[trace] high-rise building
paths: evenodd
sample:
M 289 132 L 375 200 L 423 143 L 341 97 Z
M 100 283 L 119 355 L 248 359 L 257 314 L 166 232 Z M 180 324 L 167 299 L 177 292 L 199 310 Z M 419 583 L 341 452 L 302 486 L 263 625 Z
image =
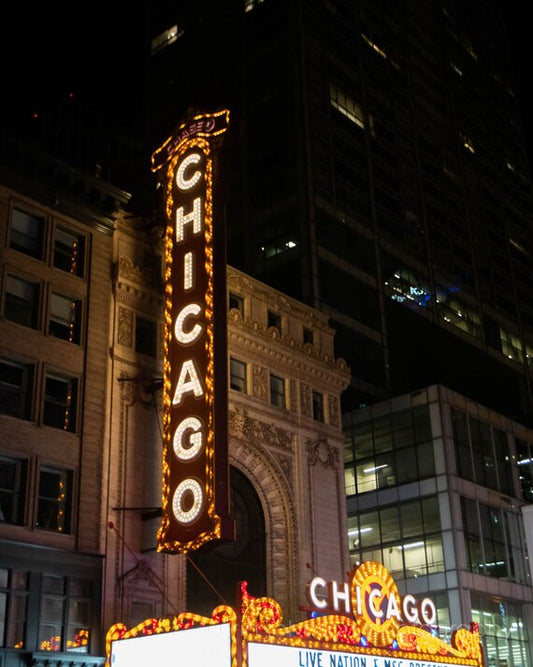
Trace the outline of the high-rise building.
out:
M 343 397 L 346 410 L 433 383 L 443 384 L 520 421 L 532 422 L 533 320 L 531 242 L 532 189 L 502 5 L 492 0 L 463 3 L 445 0 L 386 1 L 364 0 L 229 0 L 222 2 L 191 1 L 150 3 L 151 52 L 149 56 L 146 105 L 149 135 L 154 146 L 170 132 L 188 107 L 229 108 L 231 117 L 226 154 L 229 172 L 227 212 L 229 263 L 327 313 L 336 331 L 336 353 L 346 359 L 352 370 L 352 385 Z

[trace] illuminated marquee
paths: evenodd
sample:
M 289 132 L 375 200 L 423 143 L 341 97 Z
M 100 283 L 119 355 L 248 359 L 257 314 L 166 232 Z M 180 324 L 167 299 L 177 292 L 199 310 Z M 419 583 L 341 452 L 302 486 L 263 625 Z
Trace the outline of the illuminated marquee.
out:
M 152 170 L 162 172 L 167 219 L 166 239 L 165 338 L 164 342 L 162 522 L 158 534 L 157 551 L 184 553 L 197 548 L 208 541 L 232 536 L 232 525 L 228 517 L 227 398 L 225 244 L 224 225 L 214 217 L 214 196 L 217 155 L 223 135 L 228 126 L 229 112 L 225 110 L 212 114 L 198 115 L 184 123 L 152 156 Z
M 434 607 L 428 597 L 417 603 L 407 595 L 401 601 L 393 578 L 380 563 L 365 562 L 353 571 L 349 588 L 339 587 L 318 578 L 308 586 L 308 597 L 323 611 L 324 599 L 346 610 L 348 602 L 353 613 L 328 613 L 294 624 L 284 625 L 281 607 L 275 600 L 265 597 L 255 598 L 248 594 L 245 582 L 241 586 L 240 614 L 225 605 L 217 607 L 210 618 L 184 613 L 172 619 L 150 619 L 129 631 L 121 624 L 114 625 L 107 634 L 107 667 L 113 654 L 113 643 L 129 638 L 143 636 L 212 625 L 216 623 L 230 623 L 231 648 L 227 648 L 217 658 L 231 663 L 230 667 L 300 667 L 447 667 L 454 665 L 465 667 L 483 667 L 483 656 L 478 626 L 473 622 L 468 630 L 464 625 L 455 631 L 449 645 L 427 626 L 424 613 L 433 621 Z M 415 614 L 416 607 L 419 622 L 415 624 L 406 617 Z M 115 661 L 112 667 L 124 667 Z

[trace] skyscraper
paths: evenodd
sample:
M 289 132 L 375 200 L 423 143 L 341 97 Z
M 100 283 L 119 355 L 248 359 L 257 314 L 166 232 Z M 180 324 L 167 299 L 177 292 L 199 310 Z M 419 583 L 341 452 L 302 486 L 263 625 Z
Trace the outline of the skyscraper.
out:
M 151 3 L 151 46 L 147 84 L 148 133 L 154 146 L 171 131 L 188 107 L 231 109 L 231 128 L 226 149 L 228 263 L 327 313 L 336 332 L 336 352 L 352 367 L 352 385 L 344 394 L 345 411 L 437 381 L 515 419 L 532 423 L 533 305 L 531 294 L 531 227 L 532 191 L 507 37 L 500 4 L 491 0 L 465 3 L 437 0 L 392 3 L 363 0 L 229 0 L 221 2 Z

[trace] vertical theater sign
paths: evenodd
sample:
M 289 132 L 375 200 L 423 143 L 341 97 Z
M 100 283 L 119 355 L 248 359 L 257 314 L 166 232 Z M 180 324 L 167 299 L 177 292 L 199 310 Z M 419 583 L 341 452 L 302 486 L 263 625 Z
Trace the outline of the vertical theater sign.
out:
M 458 627 L 453 633 L 449 644 L 439 637 L 435 605 L 429 597 L 418 599 L 411 595 L 400 596 L 393 578 L 382 564 L 375 562 L 363 562 L 353 570 L 347 582 L 327 581 L 316 576 L 306 587 L 308 619 L 284 626 L 282 610 L 275 600 L 265 597 L 254 598 L 248 593 L 245 581 L 241 586 L 240 595 L 235 609 L 226 605 L 216 607 L 209 618 L 184 611 L 174 618 L 149 619 L 130 630 L 120 623 L 112 626 L 107 635 L 107 667 L 128 667 L 150 664 L 159 665 L 171 663 L 177 665 L 208 664 L 212 667 L 348 667 L 485 667 L 478 623 Z
M 229 495 L 227 441 L 227 363 L 225 226 L 216 209 L 217 160 L 223 136 L 228 127 L 229 112 L 225 110 L 214 113 L 195 115 L 181 124 L 176 131 L 152 156 L 152 170 L 161 174 L 166 212 L 165 326 L 164 349 L 162 521 L 157 538 L 157 550 L 170 553 L 186 553 L 209 541 L 231 537 L 233 529 L 229 516 Z

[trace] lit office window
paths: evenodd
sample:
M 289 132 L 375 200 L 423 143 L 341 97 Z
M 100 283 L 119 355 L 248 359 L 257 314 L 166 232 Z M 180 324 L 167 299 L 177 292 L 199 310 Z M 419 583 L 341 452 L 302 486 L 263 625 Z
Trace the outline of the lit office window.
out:
M 230 360 L 230 388 L 245 394 L 247 390 L 247 368 L 246 363 L 232 357 Z
M 34 329 L 38 327 L 39 303 L 39 283 L 30 281 L 11 275 L 7 275 L 5 282 L 5 290 L 4 317 L 11 321 Z
M 245 13 L 251 12 L 251 11 L 264 2 L 264 0 L 244 0 L 244 9 Z
M 13 208 L 11 221 L 10 244 L 11 248 L 35 258 L 41 259 L 43 254 L 43 242 L 45 222 L 44 217 L 38 216 L 27 212 L 17 208 Z
M 285 386 L 285 380 L 275 375 L 271 374 L 270 377 L 270 403 L 278 407 L 284 408 L 286 407 Z
M 26 473 L 27 469 L 26 462 L 27 461 L 0 456 L 0 522 L 21 525 L 24 519 L 26 480 Z
M 69 471 L 43 466 L 39 470 L 39 482 L 36 526 L 40 528 L 63 533 L 70 533 L 71 525 L 71 516 L 72 476 Z
M 43 419 L 45 425 L 71 432 L 76 432 L 77 408 L 77 391 L 78 383 L 76 378 L 70 377 L 49 372 L 46 374 Z
M 178 30 L 178 25 L 173 25 L 172 27 L 166 30 L 161 33 L 151 41 L 151 52 L 154 53 L 171 44 L 177 41 L 178 37 L 180 37 L 183 33 Z
M 333 107 L 358 126 L 364 129 L 364 120 L 362 108 L 355 100 L 343 92 L 333 84 L 330 84 L 330 102 Z
M 430 477 L 435 474 L 435 468 L 430 418 L 427 405 L 402 411 L 346 429 L 345 454 L 345 467 L 354 469 L 355 482 L 358 494 Z
M 76 276 L 83 276 L 85 265 L 85 236 L 74 230 L 59 226 L 56 226 L 54 237 L 53 260 L 54 267 Z
M 488 665 L 511 665 L 525 667 L 530 666 L 529 651 L 529 623 L 526 615 L 527 611 L 526 605 L 520 605 L 499 596 L 494 598 L 471 591 L 472 621 L 477 622 L 484 632 L 479 633 Z
M 78 299 L 73 299 L 56 293 L 52 293 L 50 299 L 50 310 L 48 332 L 51 335 L 76 344 L 80 342 L 81 301 Z
M 0 361 L 0 414 L 7 414 L 27 420 L 31 419 L 32 396 L 34 367 L 32 364 L 26 364 L 3 357 Z
M 425 498 L 401 503 L 354 515 L 348 518 L 348 539 L 351 559 L 352 563 L 371 561 L 381 562 L 395 578 L 410 578 L 444 571 L 444 556 L 442 542 L 440 516 L 437 496 L 430 496 Z

